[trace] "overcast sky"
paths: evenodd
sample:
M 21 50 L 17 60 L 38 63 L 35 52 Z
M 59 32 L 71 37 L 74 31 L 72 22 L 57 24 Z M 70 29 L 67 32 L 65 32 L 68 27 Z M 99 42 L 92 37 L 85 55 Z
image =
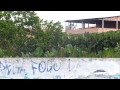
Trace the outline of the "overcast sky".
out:
M 115 16 L 120 15 L 120 11 L 36 11 L 36 12 L 40 18 L 46 20 L 50 21 L 53 20 L 55 22 L 60 21 L 62 24 L 64 28 L 65 24 L 64 21 L 67 20 L 81 19 L 90 18 L 95 18 L 104 17 Z

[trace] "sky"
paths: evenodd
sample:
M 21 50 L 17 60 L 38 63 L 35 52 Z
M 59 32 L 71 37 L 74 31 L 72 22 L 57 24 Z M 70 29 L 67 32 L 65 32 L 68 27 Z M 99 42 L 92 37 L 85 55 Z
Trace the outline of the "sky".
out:
M 37 14 L 41 19 L 50 21 L 53 20 L 55 22 L 60 21 L 65 29 L 65 22 L 63 21 L 68 20 L 74 20 L 79 19 L 94 18 L 104 17 L 115 16 L 120 15 L 120 11 L 36 11 Z

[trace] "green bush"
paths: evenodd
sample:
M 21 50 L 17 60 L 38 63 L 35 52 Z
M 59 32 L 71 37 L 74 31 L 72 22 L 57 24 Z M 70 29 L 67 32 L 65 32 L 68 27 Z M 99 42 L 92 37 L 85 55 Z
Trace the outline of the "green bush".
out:
M 74 35 L 70 35 L 62 32 L 63 27 L 62 26 L 60 22 L 56 22 L 54 23 L 53 21 L 47 22 L 49 21 L 44 21 L 37 16 L 34 11 L 0 11 L 0 57 L 120 57 L 120 30 L 116 31 L 112 31 L 104 33 L 95 33 L 89 34 L 89 33 Z M 28 27 L 32 27 L 31 31 L 29 28 L 25 28 L 26 26 Z M 28 35 L 30 36 L 32 37 L 28 37 Z M 14 17 L 14 21 L 13 19 Z
M 0 48 L 0 57 L 3 57 L 5 55 L 5 51 L 4 50 Z
M 41 57 L 43 55 L 43 51 L 41 47 L 37 47 L 32 53 L 33 56 L 36 57 Z

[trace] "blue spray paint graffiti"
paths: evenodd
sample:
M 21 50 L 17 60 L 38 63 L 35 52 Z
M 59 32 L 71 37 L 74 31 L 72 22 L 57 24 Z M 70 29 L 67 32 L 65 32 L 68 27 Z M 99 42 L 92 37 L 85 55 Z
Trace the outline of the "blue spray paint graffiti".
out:
M 61 76 L 59 75 L 57 75 L 52 78 L 54 79 L 61 79 Z
M 5 71 L 7 74 L 7 75 L 16 74 L 21 74 L 23 72 L 24 74 L 25 70 L 23 67 L 23 66 L 16 67 L 13 65 L 9 64 L 6 62 L 4 62 L 4 63 L 0 61 L 0 71 L 1 73 Z
M 20 77 L 20 78 L 27 79 L 43 79 L 47 78 L 56 79 L 68 78 L 73 79 L 92 79 L 96 78 L 101 79 L 101 78 L 106 79 L 120 79 L 120 75 L 119 70 L 113 69 L 111 70 L 114 70 L 119 73 L 118 74 L 112 75 L 110 75 L 111 73 L 109 69 L 108 68 L 104 70 L 104 68 L 101 69 L 97 68 L 98 69 L 92 67 L 93 68 L 93 72 L 91 69 L 90 71 L 86 69 L 84 73 L 84 71 L 82 72 L 80 71 L 84 68 L 80 69 L 85 65 L 86 67 L 87 65 L 85 64 L 89 62 L 85 62 L 83 66 L 83 62 L 82 64 L 80 60 L 84 60 L 82 59 L 78 60 L 80 61 L 72 62 L 75 60 L 70 59 L 66 59 L 65 63 L 59 60 L 56 60 L 56 61 L 52 59 L 44 60 L 39 60 L 38 58 L 38 61 L 33 59 L 28 60 L 26 59 L 17 59 L 16 61 L 14 60 L 8 61 L 10 60 L 0 60 L 0 78 L 12 79 Z M 87 72 L 88 71 L 87 77 L 85 74 L 82 74 Z M 90 65 L 91 61 L 88 66 L 91 67 Z
M 38 69 L 40 73 L 41 73 L 45 72 L 46 68 L 46 64 L 45 61 L 41 61 L 38 65 Z
M 47 72 L 51 72 L 52 70 L 52 66 L 48 65 L 53 63 L 51 62 L 53 61 L 49 60 L 47 62 Z
M 115 74 L 117 75 L 113 75 L 114 79 L 120 79 L 120 74 Z
M 71 71 L 70 66 L 70 59 L 68 59 L 68 67 L 69 73 Z
M 49 61 L 44 62 L 46 61 L 42 61 L 38 63 L 37 63 L 33 61 L 31 61 L 31 65 L 32 63 L 31 67 L 32 66 L 33 75 L 35 75 L 35 70 L 39 71 L 41 73 L 45 72 L 58 71 L 61 67 L 61 63 L 55 63 L 48 60 Z M 48 64 L 50 61 L 51 65 Z

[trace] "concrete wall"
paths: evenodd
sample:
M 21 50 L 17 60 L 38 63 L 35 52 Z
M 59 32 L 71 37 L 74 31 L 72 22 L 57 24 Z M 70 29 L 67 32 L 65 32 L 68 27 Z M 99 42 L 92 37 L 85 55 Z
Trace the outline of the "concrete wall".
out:
M 99 59 L 95 58 L 0 58 L 0 78 L 3 79 L 105 79 L 120 79 L 120 60 L 119 58 L 115 59 L 101 58 L 102 59 L 98 58 Z
M 66 30 L 66 33 L 69 34 L 83 34 L 87 32 L 92 33 L 99 33 L 111 31 L 117 31 L 117 29 L 111 28 L 86 28 L 86 29 L 72 30 Z
M 97 33 L 98 32 L 98 28 L 87 28 L 85 29 L 72 30 L 66 30 L 66 33 L 69 34 L 83 34 L 87 32 L 92 33 Z

